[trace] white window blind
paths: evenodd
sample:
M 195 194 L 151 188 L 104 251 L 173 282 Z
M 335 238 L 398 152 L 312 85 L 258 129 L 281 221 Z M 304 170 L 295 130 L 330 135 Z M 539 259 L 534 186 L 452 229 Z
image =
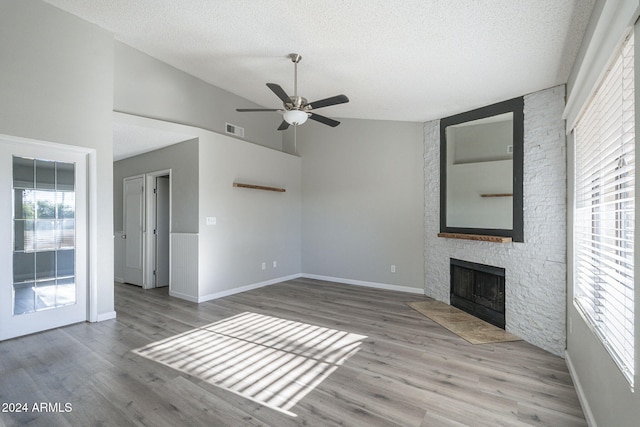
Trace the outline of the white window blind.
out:
M 574 128 L 575 151 L 576 155 L 575 176 L 576 207 L 574 221 L 575 268 L 574 281 L 574 295 L 576 304 L 581 310 L 632 386 L 634 375 L 634 239 L 635 205 L 635 132 L 634 79 L 634 39 L 632 33 L 624 43 L 608 72 Z

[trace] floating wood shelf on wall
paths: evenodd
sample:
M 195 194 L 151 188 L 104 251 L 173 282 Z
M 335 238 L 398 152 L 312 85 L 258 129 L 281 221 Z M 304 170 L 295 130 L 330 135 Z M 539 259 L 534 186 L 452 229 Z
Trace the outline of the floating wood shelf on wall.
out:
M 500 243 L 509 243 L 513 241 L 511 237 L 498 236 L 484 235 L 471 234 L 453 233 L 438 233 L 437 235 L 438 237 L 458 239 L 470 240 L 491 242 Z
M 261 190 L 279 192 L 284 192 L 287 190 L 283 188 L 264 186 L 263 186 L 248 184 L 234 182 L 233 187 L 245 188 Z
M 481 194 L 481 197 L 513 197 L 513 193 L 491 193 L 489 194 Z

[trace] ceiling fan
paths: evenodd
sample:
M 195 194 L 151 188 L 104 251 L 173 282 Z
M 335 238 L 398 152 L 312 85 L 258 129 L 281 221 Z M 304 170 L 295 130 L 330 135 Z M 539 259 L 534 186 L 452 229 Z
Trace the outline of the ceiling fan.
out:
M 238 112 L 250 112 L 277 111 L 283 113 L 283 120 L 277 130 L 285 130 L 291 125 L 300 125 L 306 122 L 308 118 L 332 127 L 338 126 L 340 122 L 336 120 L 317 114 L 311 111 L 321 108 L 349 102 L 348 96 L 342 94 L 309 103 L 306 98 L 297 95 L 297 64 L 301 61 L 302 57 L 298 54 L 293 53 L 288 56 L 294 64 L 294 96 L 289 96 L 280 85 L 273 83 L 267 83 L 267 85 L 283 103 L 283 108 L 275 109 L 237 109 Z

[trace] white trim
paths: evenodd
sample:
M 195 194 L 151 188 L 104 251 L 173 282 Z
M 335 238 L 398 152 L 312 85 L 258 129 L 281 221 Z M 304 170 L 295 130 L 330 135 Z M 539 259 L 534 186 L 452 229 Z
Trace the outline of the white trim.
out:
M 98 322 L 106 321 L 107 320 L 111 320 L 116 318 L 116 311 L 112 311 L 106 313 L 98 314 L 96 320 Z
M 638 17 L 639 9 L 638 1 L 620 0 L 607 0 L 602 9 L 582 61 L 573 65 L 579 67 L 571 91 L 568 95 L 563 117 L 566 121 L 566 130 L 567 134 L 573 129 L 587 101 L 593 94 L 606 71 L 612 57 L 617 53 L 617 49 L 621 44 Z
M 302 277 L 302 274 L 293 274 L 295 275 L 286 276 L 244 286 L 199 297 L 195 302 L 199 302 L 198 303 L 220 298 L 255 289 L 291 280 Z M 190 302 L 194 299 L 189 298 Z
M 83 161 L 85 170 L 83 180 L 85 184 L 85 196 L 86 214 L 84 226 L 86 230 L 85 249 L 87 253 L 84 265 L 86 282 L 85 307 L 84 320 L 94 323 L 98 317 L 98 267 L 99 263 L 98 254 L 98 234 L 99 224 L 97 210 L 98 203 L 97 154 L 95 149 L 81 146 L 71 145 L 4 134 L 0 134 L 0 139 L 10 143 L 32 146 L 36 149 L 54 150 L 60 152 L 73 153 L 84 157 Z M 65 324 L 52 322 L 46 329 L 50 329 L 65 326 Z
M 123 284 L 127 282 L 124 281 L 124 278 L 115 276 L 114 279 L 115 282 Z
M 578 397 L 580 403 L 582 407 L 587 423 L 589 427 L 597 427 L 597 425 L 585 394 L 580 381 L 579 377 L 575 369 L 572 361 L 568 351 L 565 351 L 565 360 Z
M 179 292 L 173 291 L 169 288 L 169 296 L 177 298 L 196 303 L 200 302 L 197 297 L 195 297 L 191 295 Z
M 172 185 L 173 177 L 171 168 L 162 170 L 151 172 L 145 174 L 145 195 L 144 200 L 145 210 L 145 237 L 143 243 L 144 265 L 145 263 L 143 289 L 151 289 L 156 287 L 156 278 L 153 273 L 156 266 L 156 247 L 155 243 L 156 237 L 152 230 L 155 228 L 156 210 L 157 207 L 155 193 L 156 187 L 155 178 L 162 176 L 169 176 L 169 232 L 171 236 L 172 222 Z M 169 266 L 171 262 L 171 248 L 169 248 Z
M 96 151 L 92 150 L 88 155 L 87 161 L 88 165 L 87 188 L 88 192 L 87 196 L 88 222 L 88 247 L 89 251 L 88 258 L 88 270 L 87 274 L 88 280 L 88 293 L 89 297 L 88 306 L 88 321 L 93 322 L 98 321 L 98 287 L 99 277 L 98 273 L 99 257 L 98 231 L 100 223 L 98 217 L 98 196 L 100 193 L 98 189 L 98 183 L 97 164 L 98 160 Z
M 283 282 L 300 278 L 305 278 L 328 281 L 350 285 L 354 285 L 393 291 L 424 295 L 424 289 L 404 286 L 356 280 L 311 274 L 298 273 L 292 275 L 280 277 L 257 283 L 247 285 L 232 289 L 198 297 L 197 298 L 183 293 L 173 291 L 169 291 L 170 296 L 186 300 L 191 302 L 200 303 L 229 296 L 240 293 Z
M 402 286 L 396 285 L 365 281 L 341 278 L 311 274 L 302 274 L 301 276 L 305 278 L 341 283 L 350 285 L 354 285 L 374 288 L 416 294 L 425 295 L 425 289 L 406 286 Z
M 142 282 L 140 285 L 133 283 L 130 284 L 143 287 L 142 288 L 147 290 L 147 272 L 146 253 L 147 247 L 146 243 L 147 237 L 147 220 L 146 222 L 147 215 L 146 211 L 147 207 L 147 182 L 145 174 L 138 174 L 122 178 L 122 205 L 123 209 L 122 213 L 123 223 L 123 234 L 126 234 L 125 225 L 126 227 L 126 213 L 127 205 L 126 182 L 129 180 L 138 179 L 142 179 L 142 196 L 143 200 L 142 213 L 143 220 L 142 221 L 142 238 L 141 242 L 142 248 Z M 127 275 L 126 272 L 127 268 L 125 263 L 123 266 L 123 275 Z M 126 248 L 122 249 L 127 253 L 126 252 Z

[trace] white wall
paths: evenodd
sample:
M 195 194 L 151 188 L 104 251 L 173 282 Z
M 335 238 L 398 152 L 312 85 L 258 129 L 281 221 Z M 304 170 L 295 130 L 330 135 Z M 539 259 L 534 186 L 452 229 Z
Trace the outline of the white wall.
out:
M 423 213 L 422 128 L 421 123 L 343 119 L 339 127 L 332 128 L 313 122 L 301 126 L 297 132 L 298 148 L 302 161 L 302 270 L 305 275 L 337 279 L 352 283 L 363 283 L 423 293 L 423 250 L 422 217 Z M 286 149 L 292 149 L 291 141 L 287 140 Z M 396 273 L 391 273 L 391 265 L 396 265 Z
M 114 111 L 122 112 L 193 126 L 224 134 L 226 122 L 243 127 L 245 131 L 244 140 L 276 149 L 282 150 L 282 133 L 276 130 L 282 120 L 277 113 L 238 113 L 235 108 L 263 108 L 258 105 L 222 89 L 209 84 L 120 42 L 115 42 L 115 76 Z M 254 83 L 268 91 L 263 81 Z
M 425 232 L 425 283 L 427 296 L 449 303 L 450 281 L 450 257 L 505 268 L 506 305 L 506 329 L 528 341 L 557 355 L 563 355 L 565 344 L 566 226 L 566 157 L 563 115 L 565 86 L 560 86 L 524 96 L 524 243 L 496 243 L 440 238 L 436 236 L 439 231 L 440 181 L 440 121 L 427 122 L 424 126 Z
M 633 391 L 608 352 L 573 304 L 573 236 L 574 152 L 572 135 L 569 133 L 568 156 L 568 194 L 570 198 L 568 218 L 568 290 L 566 299 L 568 324 L 566 357 L 585 413 L 592 426 L 637 426 L 640 419 L 640 396 L 637 390 L 640 379 L 640 329 L 640 276 L 636 269 L 635 278 L 635 382 L 636 392 Z M 606 70 L 609 59 L 616 51 L 627 31 L 632 27 L 640 13 L 640 3 L 636 0 L 598 0 L 588 28 L 588 32 L 569 80 L 569 90 L 567 108 L 565 112 L 567 119 L 567 131 L 570 131 L 582 105 L 589 97 L 600 75 Z M 640 44 L 638 40 L 640 28 L 635 24 L 635 77 L 637 82 L 640 75 Z M 635 95 L 636 111 L 636 125 L 639 121 L 640 90 L 636 83 Z M 640 265 L 640 251 L 635 241 L 635 266 Z M 640 199 L 636 198 L 636 212 L 640 207 Z M 638 145 L 638 134 L 636 130 L 636 148 Z M 640 175 L 636 168 L 636 181 Z
M 114 316 L 113 283 L 112 149 L 113 64 L 113 40 L 111 35 L 99 28 L 49 5 L 35 0 L 16 1 L 12 0 L 0 0 L 0 91 L 2 98 L 0 105 L 0 133 L 40 140 L 90 148 L 96 150 L 90 161 L 90 216 L 95 225 L 90 233 L 90 243 L 95 245 L 90 254 L 91 265 L 90 278 L 96 289 L 97 311 L 98 318 L 108 318 Z

